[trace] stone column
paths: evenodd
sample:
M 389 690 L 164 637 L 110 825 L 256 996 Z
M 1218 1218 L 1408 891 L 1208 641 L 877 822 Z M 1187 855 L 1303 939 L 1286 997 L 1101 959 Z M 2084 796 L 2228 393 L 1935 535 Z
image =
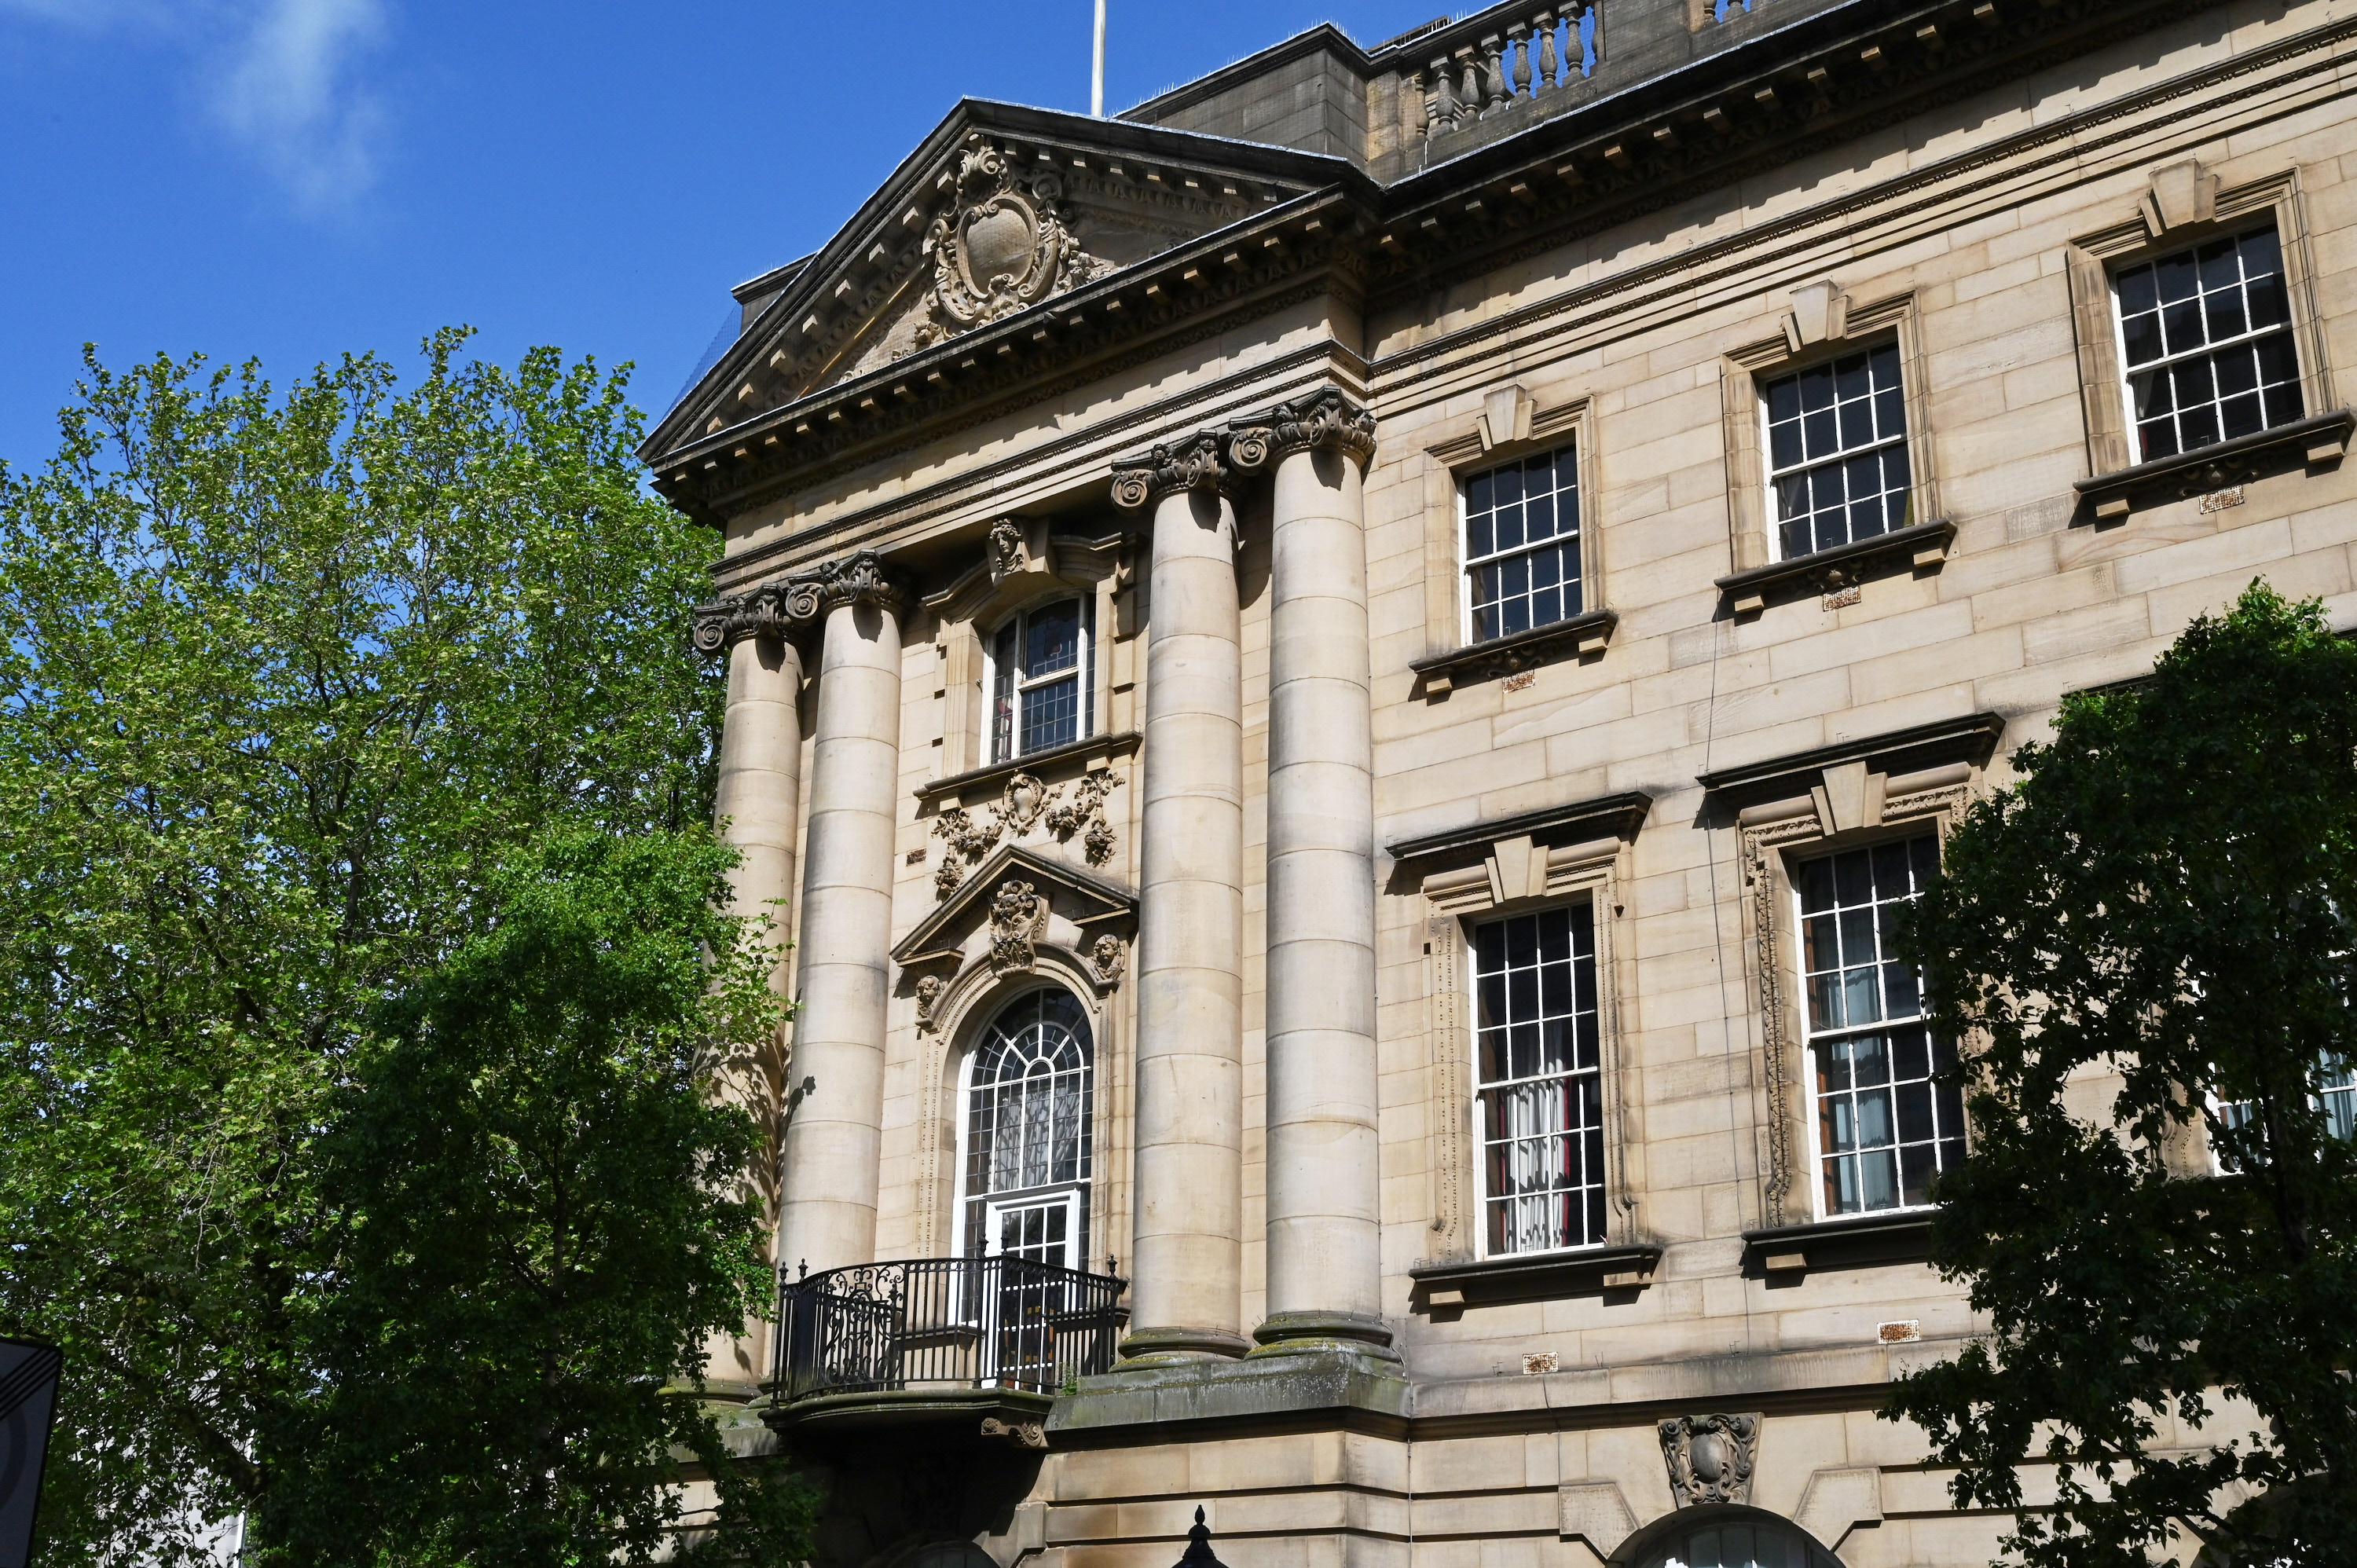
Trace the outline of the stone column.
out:
M 1340 1348 L 1396 1360 L 1381 1312 L 1380 1197 L 1375 979 L 1375 866 L 1367 574 L 1361 471 L 1373 448 L 1373 416 L 1329 388 L 1232 427 L 1231 464 L 1241 472 L 1273 471 L 1266 941 L 1266 1320 L 1254 1331 L 1264 1355 Z
M 900 614 L 906 602 L 873 553 L 863 551 L 793 583 L 800 604 L 823 618 L 822 642 L 802 895 L 798 930 L 799 983 L 783 1156 L 778 1259 L 783 1268 L 819 1271 L 873 1261 L 878 1183 L 900 720 Z
M 770 982 L 781 993 L 790 988 L 782 951 L 789 919 L 800 787 L 801 737 L 798 706 L 802 659 L 791 636 L 784 585 L 769 585 L 698 608 L 693 631 L 697 650 L 726 658 L 726 703 L 718 764 L 716 816 L 722 835 L 742 856 L 730 877 L 730 913 L 771 923 L 766 940 L 781 951 Z M 726 1064 L 716 1074 L 717 1093 L 752 1107 L 774 1134 L 786 1093 L 784 1041 L 773 1038 L 768 1049 Z M 764 1329 L 750 1322 L 739 1335 L 716 1335 L 707 1340 L 707 1388 L 749 1399 L 769 1372 Z M 770 1214 L 776 1214 L 776 1147 L 771 1145 L 751 1184 Z
M 1125 1357 L 1178 1359 L 1242 1354 L 1248 1346 L 1241 1335 L 1242 694 L 1235 512 L 1224 491 L 1220 437 L 1208 433 L 1114 467 L 1114 499 L 1125 508 L 1153 507 L 1143 760 L 1140 915 L 1136 961 L 1135 1219 L 1131 1331 L 1122 1345 Z

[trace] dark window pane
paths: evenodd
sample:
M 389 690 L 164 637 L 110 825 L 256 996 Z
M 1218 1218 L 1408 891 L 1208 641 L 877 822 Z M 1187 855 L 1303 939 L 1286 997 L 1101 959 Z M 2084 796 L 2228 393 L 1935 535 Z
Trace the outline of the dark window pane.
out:
M 2158 313 L 2146 312 L 2130 317 L 2123 324 L 2124 347 L 2129 366 L 2138 366 L 2159 357 L 2163 350 Z
M 2124 315 L 2150 311 L 2158 305 L 2158 298 L 2152 269 L 2147 265 L 2130 269 L 2120 274 L 2117 280 L 2118 299 Z

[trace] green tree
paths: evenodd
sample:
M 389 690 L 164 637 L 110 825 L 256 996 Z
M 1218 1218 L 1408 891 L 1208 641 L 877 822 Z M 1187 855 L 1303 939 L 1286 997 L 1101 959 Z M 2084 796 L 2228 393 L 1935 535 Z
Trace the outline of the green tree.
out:
M 1948 1279 L 1965 1281 L 1991 1331 L 1954 1359 L 1900 1379 L 1889 1412 L 1925 1427 L 1960 1506 L 2015 1509 L 2024 1501 L 2018 1466 L 2051 1466 L 2060 1488 L 2051 1511 L 2024 1513 L 2007 1544 L 2027 1563 L 2056 1568 L 2146 1564 L 2150 1552 L 2199 1547 L 2212 1563 L 2342 1563 L 2357 1530 L 2357 1146 L 2351 1143 L 2348 1064 L 2357 1059 L 2352 998 L 2357 924 L 2357 648 L 2330 633 L 2315 603 L 2294 606 L 2255 583 L 2225 618 L 2197 620 L 2141 684 L 2067 698 L 2052 742 L 2017 752 L 2019 783 L 1967 811 L 1911 927 L 1936 1026 L 1967 1046 L 1960 1066 L 1975 1138 L 1970 1159 L 1939 1184 L 1933 1258 Z
M 275 393 L 258 372 L 159 359 L 117 374 L 91 358 L 56 456 L 37 471 L 0 471 L 0 1323 L 61 1344 L 69 1370 L 43 1510 L 45 1563 L 176 1563 L 210 1520 L 258 1507 L 278 1464 L 267 1443 L 311 1386 L 299 1358 L 326 1234 L 314 1140 L 377 1003 L 479 929 L 490 873 L 513 848 L 567 825 L 634 834 L 707 822 L 717 694 L 689 655 L 683 631 L 715 542 L 640 491 L 622 378 L 535 349 L 513 371 L 462 360 L 456 330 L 429 340 L 424 375 L 409 387 L 380 359 L 347 358 Z
M 776 1026 L 767 950 L 718 912 L 733 853 L 697 830 L 623 839 L 594 832 L 562 834 L 492 878 L 487 928 L 379 1009 L 386 1044 L 366 1053 L 321 1142 L 321 1189 L 339 1242 L 311 1341 L 325 1393 L 287 1445 L 287 1467 L 257 1524 L 261 1562 L 303 1564 L 473 1563 L 527 1568 L 646 1560 L 681 1522 L 679 1452 L 696 1455 L 721 1491 L 716 1551 L 736 1561 L 785 1562 L 807 1550 L 799 1493 L 763 1487 L 726 1455 L 716 1425 L 693 1393 L 705 1333 L 732 1330 L 759 1308 L 770 1286 L 759 1202 L 736 1179 L 756 1150 L 752 1118 L 701 1092 L 714 1044 L 758 1039 Z

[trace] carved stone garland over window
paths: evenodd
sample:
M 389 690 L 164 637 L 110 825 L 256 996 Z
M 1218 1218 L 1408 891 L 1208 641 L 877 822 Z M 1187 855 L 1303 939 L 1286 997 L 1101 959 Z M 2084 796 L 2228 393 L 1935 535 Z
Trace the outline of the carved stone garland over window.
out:
M 945 898 L 963 884 L 968 867 L 980 860 L 1004 838 L 1017 838 L 1042 824 L 1060 841 L 1069 842 L 1076 833 L 1082 837 L 1085 860 L 1091 866 L 1102 865 L 1112 854 L 1114 835 L 1103 811 L 1104 798 L 1123 781 L 1105 769 L 1096 769 L 1075 782 L 1067 800 L 1062 786 L 1047 786 L 1030 773 L 1017 772 L 1007 779 L 999 806 L 984 808 L 989 819 L 983 822 L 965 807 L 946 808 L 938 813 L 932 832 L 951 847 L 933 875 L 937 898 Z

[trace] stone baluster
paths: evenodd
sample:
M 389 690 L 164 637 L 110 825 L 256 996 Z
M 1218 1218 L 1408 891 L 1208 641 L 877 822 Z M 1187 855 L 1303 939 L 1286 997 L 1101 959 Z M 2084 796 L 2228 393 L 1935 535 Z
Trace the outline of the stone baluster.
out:
M 1368 596 L 1361 472 L 1373 449 L 1374 417 L 1330 387 L 1231 427 L 1231 464 L 1238 472 L 1273 472 L 1266 914 L 1266 1319 L 1255 1331 L 1257 1356 L 1338 1350 L 1396 1361 L 1382 1314 L 1378 1094 L 1375 1002 L 1376 882 Z
M 1492 113 L 1511 101 L 1506 76 L 1501 61 L 1502 46 L 1500 34 L 1491 34 L 1481 39 L 1480 47 L 1487 95 L 1481 112 L 1485 114 Z
M 1512 61 L 1512 96 L 1525 100 L 1532 95 L 1532 64 L 1530 46 L 1531 23 L 1518 20 L 1510 25 L 1507 30 L 1507 51 Z
M 1457 117 L 1456 90 L 1448 57 L 1444 55 L 1434 59 L 1430 65 L 1430 72 L 1434 84 L 1435 97 L 1430 129 L 1435 133 L 1453 127 Z
M 1534 96 L 1550 90 L 1556 85 L 1558 65 L 1557 40 L 1558 17 L 1552 10 L 1539 12 L 1536 21 L 1539 45 L 1538 68 L 1534 89 Z
M 694 618 L 693 639 L 700 652 L 725 654 L 726 695 L 716 788 L 716 824 L 720 834 L 741 856 L 729 876 L 728 912 L 752 922 L 770 922 L 765 940 L 779 954 L 770 983 L 781 994 L 790 989 L 783 952 L 792 886 L 800 787 L 801 737 L 798 705 L 802 669 L 785 585 L 772 584 L 698 607 Z M 716 1071 L 715 1087 L 723 1097 L 751 1107 L 765 1125 L 774 1126 L 783 1099 L 784 1054 L 780 1038 L 746 1059 L 729 1061 Z M 705 1343 L 707 1388 L 749 1399 L 768 1371 L 760 1326 L 749 1322 L 738 1334 L 712 1336 Z M 768 1204 L 776 1200 L 768 1180 L 757 1176 L 753 1190 Z
M 1473 49 L 1469 47 L 1458 50 L 1456 58 L 1462 63 L 1457 119 L 1460 124 L 1479 118 L 1482 106 L 1482 94 L 1479 61 Z
M 1423 77 L 1419 70 L 1410 70 L 1399 75 L 1397 87 L 1400 132 L 1400 145 L 1405 146 L 1429 134 L 1432 105 L 1425 91 Z
M 1235 562 L 1237 530 L 1219 436 L 1206 433 L 1114 467 L 1113 499 L 1126 510 L 1152 506 L 1146 705 L 1142 754 L 1139 931 L 1135 951 L 1137 1016 L 1132 1326 L 1121 1347 L 1125 1358 L 1151 1362 L 1243 1354 L 1241 1289 L 1242 865 L 1243 845 L 1241 619 Z
M 788 1122 L 783 1149 L 779 1260 L 788 1268 L 806 1263 L 813 1272 L 874 1261 L 879 1169 L 896 814 L 899 800 L 901 616 L 907 602 L 873 552 L 860 552 L 793 583 L 799 607 L 822 621 L 821 651 L 798 952 L 800 1008 L 794 1023 Z

